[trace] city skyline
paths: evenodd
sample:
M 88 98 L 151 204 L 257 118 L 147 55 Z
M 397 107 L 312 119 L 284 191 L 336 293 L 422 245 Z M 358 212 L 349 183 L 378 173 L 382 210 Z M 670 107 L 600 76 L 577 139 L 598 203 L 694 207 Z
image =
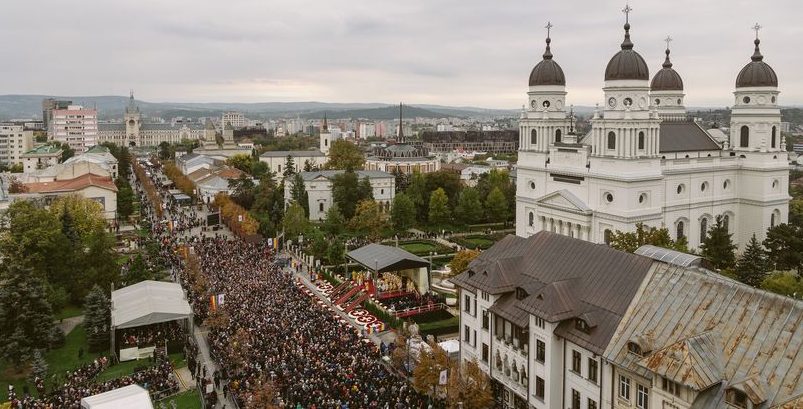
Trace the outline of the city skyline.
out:
M 528 73 L 543 54 L 546 22 L 551 21 L 552 53 L 566 73 L 569 104 L 593 105 L 602 101 L 603 72 L 609 58 L 618 50 L 622 35 L 624 1 L 582 2 L 584 18 L 578 17 L 576 4 L 529 4 L 521 0 L 497 4 L 475 1 L 458 1 L 354 4 L 347 2 L 274 2 L 244 1 L 226 4 L 178 1 L 165 4 L 149 1 L 135 5 L 92 1 L 55 13 L 37 13 L 43 4 L 9 4 L 0 20 L 0 35 L 15 40 L 6 44 L 7 54 L 22 56 L 17 63 L 6 64 L 7 73 L 0 81 L 5 94 L 94 95 L 126 95 L 132 87 L 140 99 L 155 102 L 379 102 L 405 100 L 413 103 L 512 109 L 524 103 Z M 794 68 L 803 64 L 803 57 L 792 51 L 792 39 L 803 37 L 803 30 L 793 19 L 803 7 L 796 2 L 784 0 L 758 10 L 749 2 L 714 1 L 703 3 L 681 0 L 669 4 L 632 1 L 631 32 L 635 48 L 648 62 L 651 77 L 661 66 L 666 35 L 672 36 L 672 62 L 684 81 L 687 106 L 731 106 L 735 77 L 753 52 L 753 24 L 761 23 L 761 51 L 778 74 L 782 105 L 803 105 L 803 72 Z

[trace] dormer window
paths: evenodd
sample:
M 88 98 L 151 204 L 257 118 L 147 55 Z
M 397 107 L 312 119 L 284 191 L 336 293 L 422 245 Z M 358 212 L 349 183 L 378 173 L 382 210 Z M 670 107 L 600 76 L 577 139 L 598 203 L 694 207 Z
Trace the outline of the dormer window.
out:
M 523 288 L 517 287 L 516 290 L 516 298 L 517 300 L 521 300 L 525 298 L 529 295 Z
M 632 353 L 639 356 L 643 356 L 643 351 L 639 344 L 638 344 L 634 342 L 628 342 L 627 346 L 628 352 Z
M 740 390 L 733 388 L 729 388 L 726 393 L 726 402 L 731 405 L 741 408 L 748 409 L 748 401 L 747 394 Z
M 579 318 L 575 320 L 575 328 L 581 331 L 588 333 L 589 331 L 589 327 L 587 323 L 583 320 Z

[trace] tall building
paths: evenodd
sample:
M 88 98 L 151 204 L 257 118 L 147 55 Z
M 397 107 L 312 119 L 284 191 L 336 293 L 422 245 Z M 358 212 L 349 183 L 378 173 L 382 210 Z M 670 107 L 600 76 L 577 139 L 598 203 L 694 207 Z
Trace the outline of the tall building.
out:
M 605 67 L 603 92 L 605 104 L 594 113 L 591 129 L 586 135 L 577 135 L 573 129 L 573 119 L 566 109 L 566 77 L 551 53 L 551 37 L 547 36 L 543 58 L 530 73 L 527 109 L 521 113 L 517 190 L 517 235 L 526 237 L 544 230 L 595 242 L 607 242 L 614 231 L 633 231 L 637 223 L 668 228 L 673 239 L 686 238 L 691 248 L 698 248 L 716 216 L 722 216 L 736 244 L 743 247 L 754 233 L 760 241 L 768 228 L 787 221 L 789 198 L 786 187 L 788 183 L 787 155 L 781 135 L 777 76 L 760 54 L 758 37 L 751 60 L 736 76 L 729 140 L 721 144 L 697 123 L 688 119 L 685 110 L 683 81 L 671 62 L 668 45 L 661 70 L 650 80 L 648 64 L 634 48 L 629 22 L 624 25 L 624 41 Z
M 332 134 L 329 129 L 327 119 L 324 113 L 324 117 L 319 138 L 319 149 L 324 155 L 328 155 L 331 146 L 332 140 Z
M 42 101 L 42 108 L 43 112 L 42 116 L 43 120 L 43 127 L 45 130 L 49 129 L 49 124 L 52 119 L 52 114 L 54 110 L 59 109 L 67 109 L 68 105 L 72 105 L 72 101 L 64 100 L 58 100 L 51 98 L 47 98 Z
M 78 154 L 85 152 L 91 147 L 98 143 L 98 125 L 97 110 L 87 108 L 77 105 L 71 105 L 64 109 L 54 109 L 49 125 L 50 139 L 66 143 Z
M 240 112 L 230 111 L 223 114 L 221 119 L 221 123 L 224 127 L 228 123 L 235 129 L 239 129 L 247 126 L 248 122 L 244 115 Z
M 427 173 L 434 172 L 440 170 L 440 162 L 437 158 L 430 154 L 426 147 L 405 142 L 404 131 L 404 127 L 398 127 L 397 143 L 383 147 L 376 147 L 373 151 L 371 155 L 366 158 L 365 170 L 374 170 L 392 173 L 397 171 L 408 174 L 416 172 Z M 402 103 L 399 106 L 399 124 L 403 123 Z
M 23 125 L 0 123 L 0 162 L 8 165 L 19 164 L 23 163 L 22 155 L 31 149 L 33 145 L 33 132 L 25 129 Z
M 105 123 L 99 124 L 98 143 L 110 142 L 120 146 L 156 146 L 163 142 L 178 143 L 185 139 L 192 140 L 201 140 L 204 136 L 204 126 L 200 123 L 151 123 L 143 122 L 140 110 L 136 103 L 132 92 L 129 99 L 129 103 L 125 111 L 122 123 Z

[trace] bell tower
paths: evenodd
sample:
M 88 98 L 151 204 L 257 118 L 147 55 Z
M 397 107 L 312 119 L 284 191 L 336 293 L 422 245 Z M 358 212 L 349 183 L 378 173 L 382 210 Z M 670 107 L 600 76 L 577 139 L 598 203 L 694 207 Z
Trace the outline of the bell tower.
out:
M 130 92 L 129 102 L 124 114 L 124 120 L 126 132 L 125 134 L 126 138 L 125 145 L 130 146 L 141 146 L 140 136 L 141 116 L 139 108 L 135 102 L 133 91 L 132 89 Z
M 320 134 L 320 139 L 319 143 L 320 143 L 319 149 L 323 154 L 328 156 L 329 151 L 331 146 L 331 134 L 329 130 L 327 120 L 326 113 L 324 113 L 324 117 Z

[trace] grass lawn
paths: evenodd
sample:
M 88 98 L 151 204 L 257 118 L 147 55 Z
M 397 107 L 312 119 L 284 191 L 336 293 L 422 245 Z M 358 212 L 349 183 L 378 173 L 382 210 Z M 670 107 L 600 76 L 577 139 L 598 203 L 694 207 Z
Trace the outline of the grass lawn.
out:
M 82 308 L 77 306 L 71 305 L 67 305 L 62 309 L 55 314 L 54 317 L 57 320 L 79 316 L 83 314 Z
M 432 323 L 446 320 L 455 317 L 446 310 L 439 310 L 416 315 L 411 317 L 412 320 L 420 325 L 427 323 Z
M 495 240 L 489 236 L 481 235 L 472 235 L 470 236 L 455 238 L 452 241 L 471 249 L 477 249 L 484 250 L 490 247 L 495 244 Z
M 459 332 L 459 317 L 455 316 L 444 320 L 419 324 L 420 333 L 424 336 L 429 335 L 435 335 L 435 336 L 455 333 Z
M 197 391 L 194 389 L 192 389 L 160 401 L 165 403 L 168 407 L 172 407 L 170 404 L 171 400 L 176 402 L 176 407 L 182 409 L 202 409 L 202 403 L 199 396 Z
M 428 255 L 430 251 L 434 251 L 437 249 L 437 245 L 427 242 L 419 241 L 414 242 L 402 243 L 401 242 L 400 247 L 409 252 L 415 254 L 419 255 L 424 254 Z

